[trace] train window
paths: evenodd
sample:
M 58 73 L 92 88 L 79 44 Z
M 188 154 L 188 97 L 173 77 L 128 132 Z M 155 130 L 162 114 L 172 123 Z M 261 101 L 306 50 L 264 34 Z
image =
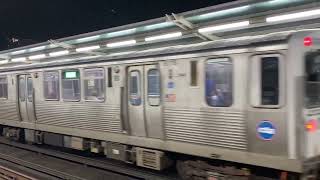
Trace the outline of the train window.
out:
M 25 78 L 21 77 L 20 79 L 19 77 L 19 97 L 20 101 L 24 102 L 26 98 L 26 89 Z
M 261 60 L 261 105 L 278 105 L 279 103 L 279 61 L 278 57 L 262 57 Z
M 112 69 L 110 66 L 108 69 L 108 87 L 112 87 Z
M 311 52 L 313 53 L 308 53 L 306 56 L 306 64 L 305 68 L 306 74 L 306 86 L 305 84 L 306 91 L 306 95 L 305 99 L 307 108 L 311 108 L 318 107 L 320 106 L 320 53 L 318 52 Z
M 148 77 L 148 87 L 147 91 L 148 93 L 148 97 L 149 105 L 154 106 L 158 106 L 160 103 L 160 74 L 158 69 L 150 69 L 148 72 L 147 79 Z
M 7 77 L 0 77 L 0 99 L 8 99 L 8 86 Z
M 28 101 L 31 102 L 33 101 L 33 81 L 31 77 L 28 77 L 27 80 L 27 89 Z
M 279 108 L 284 104 L 285 96 L 284 91 L 285 85 L 284 87 L 285 75 L 285 65 L 283 60 L 283 56 L 279 54 L 268 54 L 264 55 L 257 55 L 252 57 L 251 63 L 250 76 L 249 75 L 250 83 L 250 100 L 251 104 L 255 107 L 264 108 Z
M 64 100 L 69 101 L 78 101 L 81 99 L 80 92 L 80 74 L 79 70 L 66 70 L 62 72 L 62 96 Z
M 46 100 L 59 100 L 59 91 L 60 93 L 59 86 L 59 72 L 55 71 L 57 72 L 44 72 L 44 96 Z
M 233 96 L 232 92 L 233 84 L 232 86 L 233 76 L 233 68 L 232 61 L 228 58 L 220 58 L 218 59 L 211 59 L 207 61 L 206 66 L 206 100 L 208 105 L 214 107 L 227 107 L 232 105 Z
M 131 105 L 137 106 L 141 105 L 141 91 L 140 86 L 141 88 L 141 82 L 140 72 L 138 71 L 132 71 L 130 72 L 129 87 L 130 101 Z
M 90 101 L 104 101 L 105 99 L 105 80 L 104 69 L 100 68 L 95 68 L 97 69 L 85 69 L 84 72 L 84 86 L 85 100 Z
M 197 61 L 191 61 L 190 64 L 190 72 L 191 70 L 190 74 L 191 78 L 190 76 L 190 85 L 192 86 L 196 86 L 198 85 L 197 80 L 198 79 L 197 76 L 198 75 L 197 68 Z

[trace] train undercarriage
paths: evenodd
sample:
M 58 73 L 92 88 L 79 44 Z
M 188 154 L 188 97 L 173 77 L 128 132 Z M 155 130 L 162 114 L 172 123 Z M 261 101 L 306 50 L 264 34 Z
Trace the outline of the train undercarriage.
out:
M 25 143 L 41 145 L 42 144 L 54 147 L 58 147 L 105 155 L 106 157 L 142 167 L 160 171 L 167 169 L 173 169 L 175 168 L 181 179 L 186 180 L 273 180 L 277 179 L 282 180 L 299 180 L 300 174 L 265 168 L 235 163 L 212 159 L 208 159 L 173 153 L 133 146 L 112 142 L 102 141 L 64 135 L 46 132 L 32 130 L 6 126 L 0 126 L 1 135 L 11 140 Z M 303 180 L 314 180 L 318 178 L 320 163 L 319 158 L 315 158 L 306 162 L 305 167 L 306 171 L 303 175 Z

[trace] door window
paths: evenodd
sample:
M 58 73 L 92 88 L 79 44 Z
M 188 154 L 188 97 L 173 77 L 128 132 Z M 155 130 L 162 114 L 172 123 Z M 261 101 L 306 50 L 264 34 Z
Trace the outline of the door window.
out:
M 190 86 L 198 86 L 198 76 L 197 65 L 197 61 L 191 61 L 190 64 Z
M 148 85 L 148 97 L 149 105 L 156 106 L 158 106 L 160 103 L 160 74 L 158 69 L 152 69 L 148 71 L 147 79 Z
M 138 71 L 131 71 L 130 74 L 129 84 L 130 102 L 132 105 L 137 106 L 141 105 L 141 82 L 140 72 Z
M 278 105 L 279 103 L 279 61 L 278 57 L 265 57 L 261 58 L 261 104 L 264 105 Z
M 0 77 L 0 99 L 8 99 L 8 86 L 7 77 Z
M 285 86 L 284 87 L 285 81 L 285 68 L 284 63 L 283 56 L 279 54 L 267 54 L 265 55 L 259 55 L 253 56 L 250 62 L 250 67 L 251 65 L 249 80 L 250 78 L 250 99 L 251 103 L 254 107 L 267 108 L 280 108 L 284 104 L 285 96 L 284 90 Z
M 26 88 L 25 79 L 24 77 L 20 77 L 19 80 L 19 97 L 20 101 L 23 101 L 21 102 L 25 101 L 26 95 Z
M 31 77 L 28 77 L 27 80 L 27 88 L 28 92 L 27 90 L 28 96 L 28 101 L 31 102 L 33 101 L 33 81 Z

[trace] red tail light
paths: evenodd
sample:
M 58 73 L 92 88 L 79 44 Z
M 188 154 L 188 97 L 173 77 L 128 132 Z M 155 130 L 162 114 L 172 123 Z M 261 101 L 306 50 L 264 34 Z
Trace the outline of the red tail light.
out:
M 305 127 L 308 132 L 313 132 L 317 130 L 317 126 L 318 126 L 317 120 L 313 119 L 309 120 L 305 125 Z

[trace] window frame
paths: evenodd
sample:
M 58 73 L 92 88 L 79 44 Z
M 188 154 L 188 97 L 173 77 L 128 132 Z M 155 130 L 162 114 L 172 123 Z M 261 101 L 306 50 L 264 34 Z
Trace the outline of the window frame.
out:
M 75 69 L 77 68 L 73 69 L 72 68 L 70 69 L 65 69 L 61 70 L 61 83 L 60 81 L 61 86 L 60 89 L 61 93 L 61 97 L 62 101 L 67 102 L 80 102 L 82 98 L 82 91 L 81 76 L 81 70 L 79 69 Z M 64 92 L 63 84 L 64 80 L 68 78 L 64 78 L 64 77 L 63 73 L 65 72 L 69 72 L 67 71 L 78 71 L 79 75 L 79 90 L 80 96 L 79 94 L 79 99 L 71 100 L 73 99 L 65 99 L 64 97 L 63 90 Z
M 214 57 L 208 58 L 203 61 L 203 67 L 204 71 L 203 76 L 203 80 L 204 86 L 203 84 L 204 90 L 204 100 L 207 107 L 212 108 L 230 108 L 234 106 L 235 100 L 234 96 L 235 94 L 235 67 L 233 58 L 232 58 L 228 56 L 222 56 L 220 57 Z M 207 100 L 206 83 L 206 78 L 207 80 L 206 73 L 206 69 L 208 61 L 214 60 L 218 60 L 220 59 L 227 59 L 231 62 L 232 66 L 232 78 L 231 83 L 232 87 L 231 89 L 232 93 L 232 97 L 231 104 L 228 106 L 211 106 L 210 103 L 209 105 Z
M 9 98 L 9 80 L 7 76 L 3 75 L 1 75 L 0 78 L 5 78 L 6 79 L 6 83 L 7 89 L 6 87 L 7 91 L 6 97 L 2 96 L 4 97 L 0 97 L 0 100 L 8 100 Z
M 85 102 L 105 102 L 107 97 L 106 88 L 107 88 L 106 83 L 106 76 L 105 69 L 101 67 L 94 67 L 92 68 L 87 68 L 83 69 L 83 76 L 82 80 L 81 80 L 80 76 L 79 79 L 84 82 L 82 82 L 83 84 L 83 98 Z M 103 72 L 103 82 L 104 87 L 103 91 L 104 99 L 102 100 L 86 100 L 86 95 L 85 80 L 88 80 L 85 75 L 85 71 L 87 70 L 102 70 Z M 80 83 L 80 87 L 82 87 L 81 85 Z M 80 91 L 81 93 L 81 90 Z
M 285 82 L 286 76 L 285 78 L 286 72 L 284 59 L 284 55 L 280 53 L 271 53 L 269 54 L 257 54 L 253 55 L 250 57 L 249 66 L 249 78 L 248 76 L 249 82 L 250 91 L 249 99 L 250 105 L 255 108 L 275 109 L 279 109 L 283 107 L 285 104 L 285 93 L 286 87 Z M 278 71 L 279 69 L 278 75 L 279 79 L 278 84 L 279 91 L 278 104 L 276 105 L 263 105 L 262 102 L 262 59 L 269 57 L 277 57 L 278 59 L 279 64 Z
M 61 81 L 60 72 L 58 71 L 44 71 L 43 74 L 43 96 L 45 101 L 58 101 L 62 98 L 60 96 L 61 94 L 61 83 L 60 85 Z M 48 73 L 57 73 L 58 77 L 58 89 L 57 87 L 58 91 L 58 95 L 57 97 L 59 98 L 55 99 L 47 99 L 45 95 L 45 74 Z

